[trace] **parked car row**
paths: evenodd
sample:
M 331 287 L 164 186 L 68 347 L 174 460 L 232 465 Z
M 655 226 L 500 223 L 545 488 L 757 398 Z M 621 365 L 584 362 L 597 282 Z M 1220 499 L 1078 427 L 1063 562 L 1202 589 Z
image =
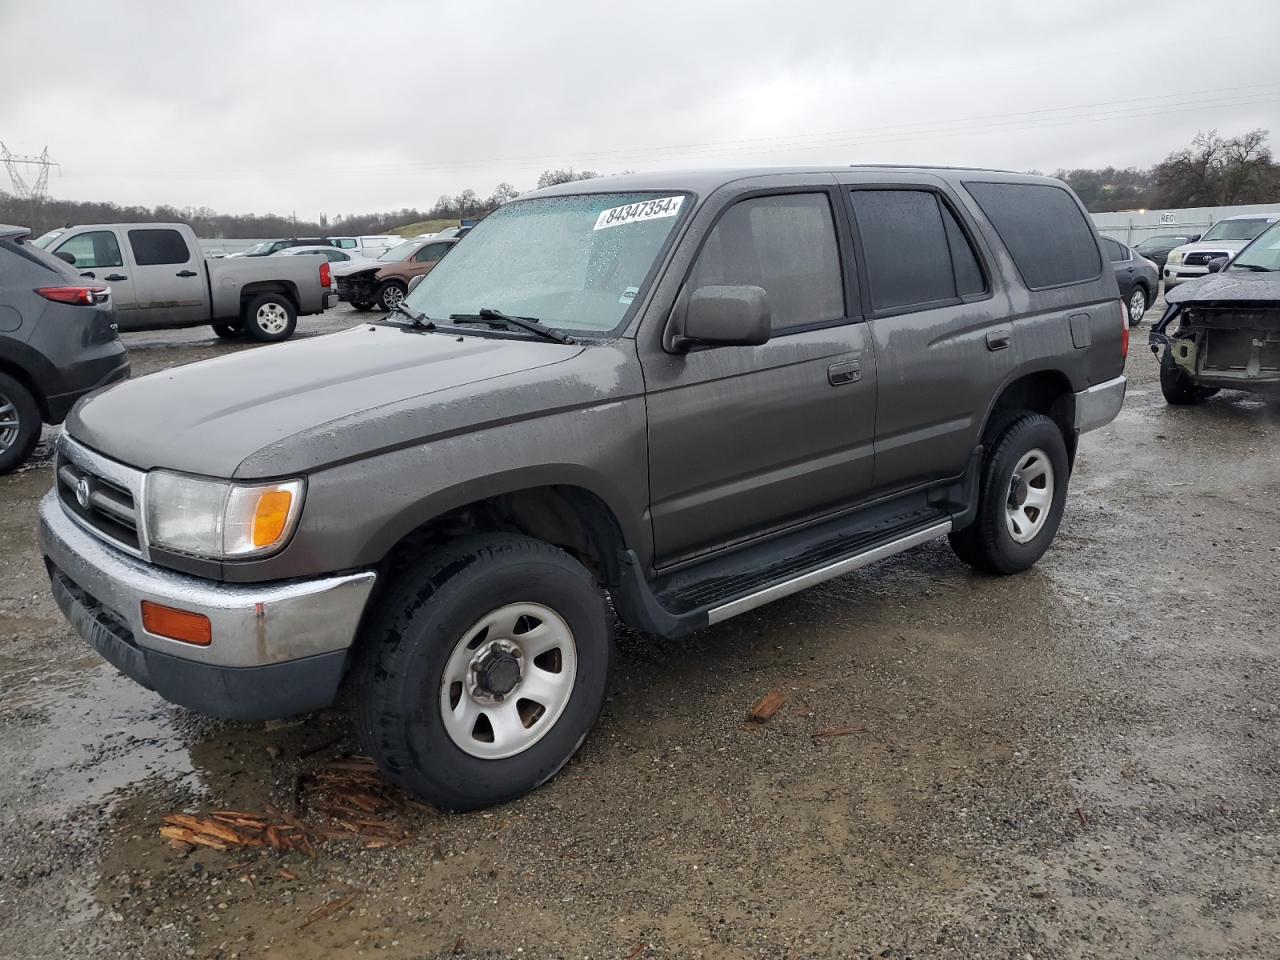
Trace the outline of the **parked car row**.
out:
M 296 247 L 331 247 L 345 251 L 351 255 L 373 258 L 379 255 L 387 249 L 401 242 L 403 238 L 397 235 L 370 235 L 357 237 L 299 237 L 262 241 L 246 250 L 229 255 L 233 257 L 255 257 L 270 256 Z

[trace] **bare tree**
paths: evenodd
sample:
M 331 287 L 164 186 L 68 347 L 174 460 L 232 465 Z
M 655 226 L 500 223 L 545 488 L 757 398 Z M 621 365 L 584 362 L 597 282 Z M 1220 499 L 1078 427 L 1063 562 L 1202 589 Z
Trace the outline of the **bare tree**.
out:
M 537 180 L 537 188 L 541 189 L 559 184 L 595 178 L 601 175 L 597 172 L 587 170 L 576 172 L 571 167 L 567 169 L 544 170 Z
M 1167 207 L 1187 207 L 1269 202 L 1280 199 L 1280 166 L 1274 163 L 1265 130 L 1257 129 L 1226 140 L 1214 130 L 1199 133 L 1188 147 L 1172 153 L 1154 169 L 1157 186 L 1157 205 Z

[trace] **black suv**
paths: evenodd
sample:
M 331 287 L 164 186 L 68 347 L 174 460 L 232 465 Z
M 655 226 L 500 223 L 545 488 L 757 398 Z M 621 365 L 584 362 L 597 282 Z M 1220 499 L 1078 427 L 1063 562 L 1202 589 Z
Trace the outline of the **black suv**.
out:
M 99 387 L 129 377 L 127 351 L 119 339 L 108 285 L 85 280 L 63 261 L 26 242 L 29 229 L 0 224 L 0 474 L 10 473 L 30 455 L 40 438 L 42 423 L 60 423 L 80 397 Z

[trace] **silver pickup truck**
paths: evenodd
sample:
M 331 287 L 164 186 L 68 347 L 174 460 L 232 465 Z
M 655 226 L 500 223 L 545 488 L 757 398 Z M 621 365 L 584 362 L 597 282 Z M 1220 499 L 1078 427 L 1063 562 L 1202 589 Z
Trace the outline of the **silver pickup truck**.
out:
M 295 330 L 298 316 L 320 313 L 331 303 L 329 263 L 322 257 L 205 259 L 192 229 L 182 223 L 84 224 L 48 232 L 34 243 L 76 267 L 83 276 L 109 284 L 121 331 L 212 325 L 216 335 L 228 340 L 245 334 L 264 342 L 287 340 Z

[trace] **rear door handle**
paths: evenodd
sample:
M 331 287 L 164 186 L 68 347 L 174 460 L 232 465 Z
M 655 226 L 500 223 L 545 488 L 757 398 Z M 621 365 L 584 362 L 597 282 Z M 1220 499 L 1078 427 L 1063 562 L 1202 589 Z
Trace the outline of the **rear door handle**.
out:
M 195 277 L 198 275 L 195 271 L 187 270 L 184 270 L 177 272 L 176 276 L 183 278 Z
M 1011 345 L 1011 331 L 1007 330 L 999 330 L 990 332 L 986 334 L 986 342 L 988 350 L 995 351 L 1006 349 Z
M 117 282 L 126 280 L 127 276 L 119 274 L 111 274 L 104 277 L 104 280 L 113 282 Z
M 860 367 L 860 360 L 850 360 L 831 364 L 828 368 L 828 380 L 831 385 L 840 385 L 859 381 L 861 376 Z

